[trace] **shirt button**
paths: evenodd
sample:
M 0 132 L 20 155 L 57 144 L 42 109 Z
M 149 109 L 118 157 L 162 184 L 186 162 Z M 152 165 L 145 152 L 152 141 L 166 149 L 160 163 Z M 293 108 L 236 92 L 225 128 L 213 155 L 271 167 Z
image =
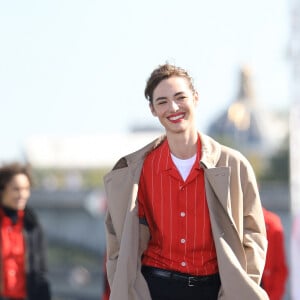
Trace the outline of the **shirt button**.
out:
M 10 270 L 9 273 L 10 276 L 15 276 L 16 272 L 15 270 Z
M 181 262 L 181 266 L 185 267 L 186 266 L 186 262 Z
M 180 241 L 183 245 L 186 241 L 183 237 Z
M 185 217 L 186 213 L 185 215 L 185 212 L 181 212 L 180 215 L 181 217 Z

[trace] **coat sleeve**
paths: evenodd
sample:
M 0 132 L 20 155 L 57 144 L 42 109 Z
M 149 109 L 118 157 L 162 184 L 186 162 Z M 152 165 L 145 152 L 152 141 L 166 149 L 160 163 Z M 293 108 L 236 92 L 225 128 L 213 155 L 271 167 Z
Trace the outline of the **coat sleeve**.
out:
M 250 164 L 246 159 L 241 166 L 241 177 L 243 181 L 241 183 L 244 197 L 243 202 L 243 242 L 247 264 L 247 273 L 255 282 L 260 283 L 265 263 L 266 258 L 267 246 L 266 231 L 262 207 L 254 172 Z
M 107 254 L 106 264 L 107 278 L 110 286 L 111 286 L 116 268 L 117 261 L 119 252 L 119 245 L 113 226 L 111 216 L 109 211 L 107 211 L 105 219 L 106 241 L 106 250 Z
M 122 220 L 127 209 L 127 204 L 124 200 L 124 194 L 126 194 L 126 191 L 123 187 L 124 182 L 123 178 L 127 178 L 127 164 L 126 159 L 122 158 L 116 164 L 111 172 L 104 176 L 104 184 L 106 196 L 107 206 L 107 210 L 105 218 L 106 249 L 107 256 L 106 263 L 107 276 L 110 287 L 112 286 L 112 284 L 118 261 L 120 246 L 120 241 L 117 232 L 121 232 L 123 227 Z M 124 174 L 118 178 L 122 178 L 118 181 L 114 175 L 114 172 L 120 172 Z M 112 207 L 115 208 L 112 212 Z M 120 233 L 119 236 L 120 239 Z

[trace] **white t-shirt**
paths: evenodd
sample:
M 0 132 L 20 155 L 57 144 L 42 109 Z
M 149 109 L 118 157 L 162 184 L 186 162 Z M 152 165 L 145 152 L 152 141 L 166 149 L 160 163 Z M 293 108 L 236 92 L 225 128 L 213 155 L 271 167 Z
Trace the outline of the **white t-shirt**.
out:
M 190 158 L 186 159 L 180 159 L 175 156 L 171 153 L 171 157 L 174 163 L 181 175 L 181 176 L 183 179 L 185 181 L 189 174 L 194 164 L 196 158 L 196 154 Z

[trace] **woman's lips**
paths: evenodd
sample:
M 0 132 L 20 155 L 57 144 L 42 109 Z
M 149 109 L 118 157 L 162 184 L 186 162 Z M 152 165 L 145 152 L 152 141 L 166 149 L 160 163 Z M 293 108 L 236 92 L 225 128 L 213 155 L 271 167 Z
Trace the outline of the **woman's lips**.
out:
M 185 115 L 184 113 L 177 113 L 179 114 L 174 114 L 168 117 L 168 120 L 174 123 L 175 123 L 179 122 L 183 120 Z

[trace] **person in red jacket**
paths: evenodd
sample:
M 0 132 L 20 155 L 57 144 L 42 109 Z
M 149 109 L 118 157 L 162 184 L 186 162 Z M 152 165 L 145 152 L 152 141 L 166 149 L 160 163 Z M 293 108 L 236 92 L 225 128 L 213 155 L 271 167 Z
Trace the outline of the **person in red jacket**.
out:
M 45 240 L 43 232 L 37 216 L 31 208 L 27 204 L 30 197 L 32 181 L 29 166 L 18 163 L 11 163 L 0 166 L 0 300 L 51 300 L 50 285 L 47 277 Z
M 284 230 L 281 221 L 280 217 L 276 214 L 264 208 L 263 207 L 263 211 L 266 225 L 267 236 L 268 242 L 268 247 L 266 260 L 265 267 L 262 278 L 262 285 L 265 290 L 268 294 L 271 300 L 282 300 L 285 292 L 285 287 L 287 279 L 288 273 L 288 269 L 286 261 L 284 241 Z

